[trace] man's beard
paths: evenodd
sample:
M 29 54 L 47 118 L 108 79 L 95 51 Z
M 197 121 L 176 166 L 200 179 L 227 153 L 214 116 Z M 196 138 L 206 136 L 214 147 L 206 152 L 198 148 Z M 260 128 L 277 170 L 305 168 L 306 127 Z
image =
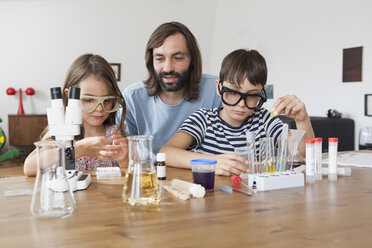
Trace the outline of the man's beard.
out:
M 169 92 L 175 92 L 179 90 L 188 82 L 189 78 L 189 71 L 187 70 L 183 71 L 180 73 L 176 72 L 173 70 L 174 71 L 166 72 L 161 72 L 158 74 L 156 74 L 156 78 L 162 90 Z M 175 83 L 165 83 L 162 78 L 165 76 L 169 76 L 176 76 L 178 79 L 179 80 Z

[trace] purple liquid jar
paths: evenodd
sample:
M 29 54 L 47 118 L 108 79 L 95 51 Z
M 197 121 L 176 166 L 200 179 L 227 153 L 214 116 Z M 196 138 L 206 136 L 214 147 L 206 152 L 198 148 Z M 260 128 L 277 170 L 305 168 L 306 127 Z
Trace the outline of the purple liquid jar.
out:
M 190 161 L 191 166 L 192 166 L 193 179 L 193 183 L 202 185 L 206 190 L 214 189 L 215 171 L 215 166 L 217 162 L 216 160 L 210 159 L 196 159 Z

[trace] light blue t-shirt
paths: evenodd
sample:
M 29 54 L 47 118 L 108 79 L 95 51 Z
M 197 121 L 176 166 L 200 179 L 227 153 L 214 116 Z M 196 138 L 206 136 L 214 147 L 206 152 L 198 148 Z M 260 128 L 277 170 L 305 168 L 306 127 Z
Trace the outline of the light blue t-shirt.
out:
M 126 132 L 128 136 L 133 135 L 153 135 L 153 153 L 156 154 L 161 148 L 175 133 L 187 117 L 199 109 L 202 108 L 212 109 L 222 107 L 221 98 L 216 91 L 216 77 L 209 75 L 203 75 L 201 80 L 200 89 L 200 94 L 198 99 L 192 102 L 184 100 L 177 105 L 167 105 L 158 97 L 148 97 L 144 83 L 140 81 L 130 85 L 124 90 L 123 95 L 126 102 L 127 111 L 125 120 L 126 126 Z

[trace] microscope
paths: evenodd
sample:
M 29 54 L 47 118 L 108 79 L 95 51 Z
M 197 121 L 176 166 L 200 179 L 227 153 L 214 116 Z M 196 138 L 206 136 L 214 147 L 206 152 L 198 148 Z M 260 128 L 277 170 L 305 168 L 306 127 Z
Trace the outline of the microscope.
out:
M 76 171 L 75 166 L 75 137 L 81 135 L 82 114 L 82 110 L 80 106 L 80 88 L 71 87 L 69 90 L 69 94 L 68 105 L 65 112 L 63 104 L 61 88 L 59 87 L 50 88 L 51 94 L 51 107 L 47 109 L 47 116 L 50 135 L 56 140 L 63 141 L 65 145 L 65 168 L 70 188 L 73 191 L 86 189 L 89 185 L 91 181 L 91 176 L 88 174 L 84 174 L 80 171 Z

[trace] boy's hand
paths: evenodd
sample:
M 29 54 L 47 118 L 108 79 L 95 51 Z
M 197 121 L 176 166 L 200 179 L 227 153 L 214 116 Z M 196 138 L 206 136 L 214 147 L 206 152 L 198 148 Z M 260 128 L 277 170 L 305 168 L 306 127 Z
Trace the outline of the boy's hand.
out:
M 249 170 L 245 165 L 248 161 L 244 158 L 241 156 L 237 154 L 220 154 L 218 155 L 214 155 L 216 156 L 217 164 L 216 163 L 215 173 L 218 175 L 230 176 L 233 175 L 239 175 L 242 173 L 247 173 L 250 171 Z
M 297 121 L 305 121 L 308 117 L 308 116 L 305 105 L 297 96 L 293 95 L 286 95 L 286 96 L 278 98 L 273 107 L 273 108 L 275 115 L 282 114 Z

